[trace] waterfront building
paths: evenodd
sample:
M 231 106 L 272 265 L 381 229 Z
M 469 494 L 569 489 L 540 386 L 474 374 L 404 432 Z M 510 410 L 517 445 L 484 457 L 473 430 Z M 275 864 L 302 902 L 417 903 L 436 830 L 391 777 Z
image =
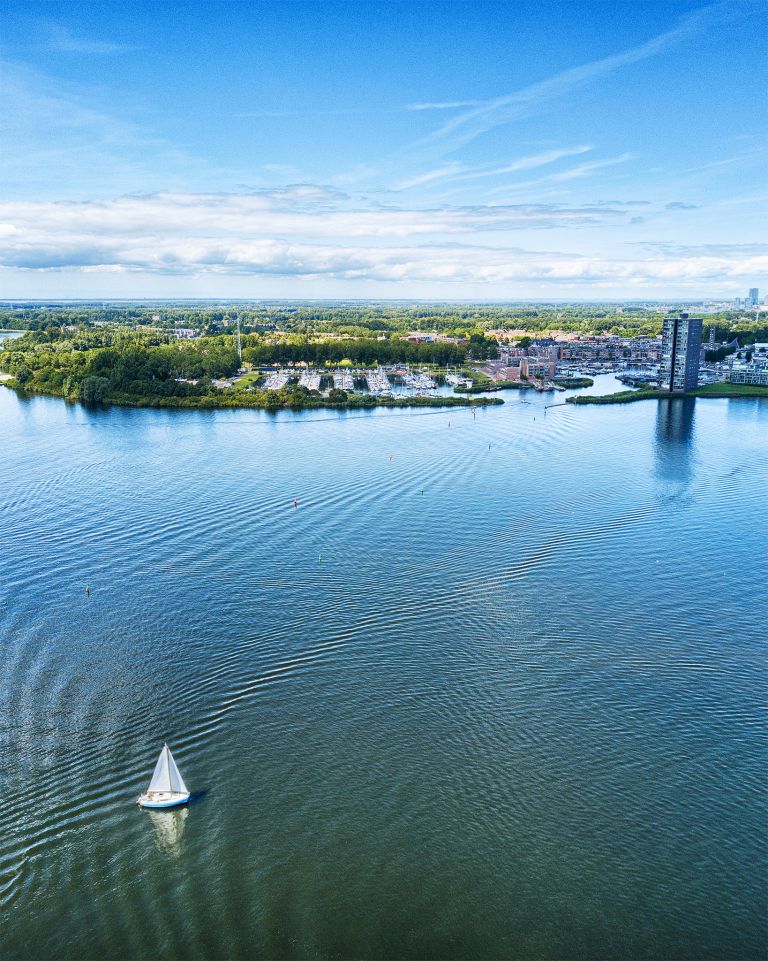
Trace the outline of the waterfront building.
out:
M 768 366 L 760 363 L 748 363 L 750 364 L 734 365 L 731 369 L 727 379 L 732 383 L 752 385 L 768 386 Z
M 692 390 L 698 386 L 698 378 L 700 359 L 701 336 L 703 323 L 701 318 L 692 318 L 684 313 L 676 317 L 665 318 L 662 327 L 662 346 L 658 385 L 660 389 L 672 392 Z
M 731 358 L 731 362 L 726 379 L 733 383 L 752 385 L 768 386 L 768 343 L 755 343 L 746 350 L 746 361 L 740 360 L 741 354 L 736 358 Z
M 661 345 L 660 339 L 650 337 L 630 338 L 596 336 L 569 339 L 558 344 L 559 360 L 585 365 L 599 363 L 639 365 L 659 362 Z

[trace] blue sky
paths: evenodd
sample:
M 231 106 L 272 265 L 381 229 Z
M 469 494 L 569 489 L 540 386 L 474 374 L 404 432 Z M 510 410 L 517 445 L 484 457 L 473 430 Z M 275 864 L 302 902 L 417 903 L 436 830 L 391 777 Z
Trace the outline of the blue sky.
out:
M 761 3 L 613 2 L 246 3 L 5 3 L 0 10 L 0 297 L 349 297 L 443 299 L 608 299 L 729 297 L 768 283 L 766 148 L 767 28 Z

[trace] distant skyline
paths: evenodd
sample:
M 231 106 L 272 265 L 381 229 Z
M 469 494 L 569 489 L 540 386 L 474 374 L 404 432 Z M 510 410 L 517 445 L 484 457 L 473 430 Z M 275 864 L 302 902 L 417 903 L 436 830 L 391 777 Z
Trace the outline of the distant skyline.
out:
M 768 38 L 763 5 L 757 2 L 693 3 L 518 2 L 326 3 L 4 3 L 0 19 L 0 298 L 164 298 L 518 300 L 686 300 L 747 295 L 749 287 L 768 288 L 766 103 Z

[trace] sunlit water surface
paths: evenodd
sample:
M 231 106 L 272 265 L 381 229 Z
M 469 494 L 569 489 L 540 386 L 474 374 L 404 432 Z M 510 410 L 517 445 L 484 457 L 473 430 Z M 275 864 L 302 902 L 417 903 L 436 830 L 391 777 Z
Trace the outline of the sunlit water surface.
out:
M 486 410 L 321 412 L 90 410 L 0 389 L 0 719 L 0 956 L 11 959 L 381 958 L 428 959 L 753 959 L 766 951 L 765 632 L 768 607 L 768 402 L 746 399 L 543 409 L 558 398 L 505 393 L 505 406 Z M 195 797 L 178 813 L 142 813 L 133 802 L 146 783 L 166 738 Z

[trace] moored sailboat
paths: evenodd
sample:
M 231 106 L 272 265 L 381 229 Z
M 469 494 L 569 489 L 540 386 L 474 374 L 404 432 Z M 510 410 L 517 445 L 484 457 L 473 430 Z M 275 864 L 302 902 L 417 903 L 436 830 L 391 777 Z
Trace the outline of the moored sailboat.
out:
M 168 746 L 164 743 L 147 791 L 137 799 L 137 804 L 142 807 L 155 809 L 173 807 L 187 803 L 190 798 L 190 794 L 180 773 Z

